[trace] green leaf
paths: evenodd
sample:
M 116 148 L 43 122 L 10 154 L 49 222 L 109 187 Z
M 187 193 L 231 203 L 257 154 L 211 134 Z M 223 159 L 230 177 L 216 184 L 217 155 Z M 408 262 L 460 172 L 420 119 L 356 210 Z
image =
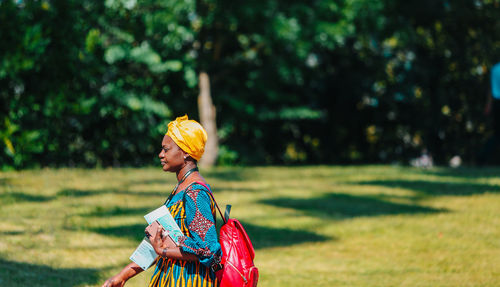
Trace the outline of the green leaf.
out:
M 127 54 L 126 50 L 122 47 L 117 45 L 113 45 L 106 49 L 104 56 L 105 61 L 109 64 L 112 64 L 125 58 L 126 54 Z
M 147 42 L 143 42 L 140 46 L 132 49 L 130 55 L 133 60 L 142 63 L 146 64 L 150 70 L 154 73 L 162 73 L 168 71 L 172 71 L 176 72 L 182 69 L 182 62 L 177 60 L 173 60 L 162 62 L 161 58 L 158 53 L 153 50 Z
M 100 30 L 98 29 L 91 29 L 88 33 L 85 42 L 85 48 L 88 53 L 92 53 L 97 45 L 100 43 Z
M 192 69 L 186 69 L 184 74 L 184 78 L 188 86 L 188 87 L 193 88 L 197 86 L 198 82 L 197 76 L 195 71 Z

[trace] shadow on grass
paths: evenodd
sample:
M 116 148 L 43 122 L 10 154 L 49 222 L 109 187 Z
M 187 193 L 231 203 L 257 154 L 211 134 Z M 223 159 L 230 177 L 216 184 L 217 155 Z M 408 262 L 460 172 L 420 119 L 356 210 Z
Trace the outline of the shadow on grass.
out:
M 94 189 L 90 190 L 78 189 L 64 189 L 60 190 L 57 194 L 58 197 L 83 197 L 99 195 L 107 194 L 128 195 L 151 196 L 164 196 L 166 199 L 170 193 L 168 190 L 164 192 L 162 191 L 130 191 L 125 188 L 121 189 Z
M 44 202 L 49 201 L 54 199 L 55 197 L 51 196 L 35 195 L 16 191 L 12 191 L 8 189 L 0 193 L 0 204 L 9 204 L 25 202 Z M 8 187 L 11 180 L 8 178 L 0 178 L 0 185 Z
M 249 222 L 241 222 L 251 239 L 255 249 L 286 246 L 308 242 L 318 242 L 327 240 L 331 240 L 331 238 L 316 234 L 312 232 L 301 230 L 295 230 L 284 228 L 273 228 L 260 226 L 248 223 Z M 89 230 L 91 231 L 108 236 L 125 237 L 139 242 L 144 236 L 144 230 L 147 224 L 134 224 L 132 225 L 123 225 L 114 227 L 98 228 L 93 228 Z M 221 220 L 217 220 L 219 227 Z
M 309 242 L 320 242 L 328 240 L 332 240 L 332 238 L 316 234 L 315 233 L 303 230 L 295 230 L 284 228 L 275 228 L 259 226 L 242 221 L 240 221 L 252 242 L 255 249 L 259 249 L 273 247 L 282 247 Z
M 8 178 L 0 178 L 0 185 L 8 185 L 6 184 L 10 182 L 10 179 Z
M 340 220 L 347 218 L 366 216 L 395 215 L 400 214 L 434 213 L 446 211 L 446 210 L 430 208 L 421 206 L 389 202 L 377 198 L 364 196 L 355 196 L 347 194 L 328 194 L 321 197 L 304 199 L 290 198 L 285 197 L 260 201 L 263 203 L 280 207 L 291 208 L 304 212 L 310 215 L 321 217 L 327 217 Z
M 88 213 L 83 214 L 80 216 L 87 217 L 118 216 L 132 216 L 139 215 L 143 216 L 153 210 L 150 208 L 124 208 L 119 206 L 109 207 L 104 207 L 98 206 L 94 208 L 94 210 Z
M 71 189 L 64 189 L 60 191 L 57 194 L 58 197 L 83 197 L 97 195 L 105 194 L 109 193 L 113 193 L 113 190 L 109 189 L 103 190 L 91 190 Z
M 122 189 L 63 189 L 59 191 L 56 195 L 58 197 L 76 197 L 74 198 L 93 196 L 108 194 L 125 195 L 143 196 L 156 197 L 162 197 L 166 200 L 170 194 L 171 190 L 167 189 L 164 191 L 140 191 L 142 190 L 130 191 L 125 187 Z M 211 186 L 215 193 L 230 192 L 256 192 L 262 189 L 251 187 L 253 188 L 244 188 L 222 187 L 217 187 Z M 47 200 L 53 199 L 51 196 Z
M 436 195 L 440 196 L 445 195 L 465 195 L 482 194 L 488 192 L 500 192 L 500 186 L 487 184 L 473 183 L 442 182 L 438 182 L 421 180 L 377 180 L 375 181 L 365 181 L 356 183 L 360 185 L 374 185 L 378 186 L 403 188 L 429 195 Z
M 232 168 L 230 169 L 225 169 L 219 170 L 221 169 L 205 170 L 201 171 L 202 175 L 208 179 L 212 179 L 211 178 L 223 181 L 244 181 L 247 177 L 242 169 L 236 168 Z M 174 187 L 177 182 L 173 181 L 171 175 L 170 177 L 160 178 L 156 178 L 140 180 L 133 180 L 126 182 L 130 185 L 139 185 L 160 184 L 164 184 L 168 190 L 168 186 Z
M 146 222 L 143 224 L 139 224 L 123 225 L 111 227 L 94 228 L 90 228 L 89 230 L 100 234 L 108 236 L 123 237 L 128 238 L 134 240 L 138 242 L 142 240 L 145 235 L 144 231 L 147 226 Z
M 0 235 L 11 236 L 21 235 L 25 234 L 25 231 L 2 231 L 1 230 Z
M 94 269 L 76 268 L 66 268 L 56 269 L 48 266 L 11 261 L 0 259 L 0 286 L 7 286 L 12 287 L 23 286 L 49 286 L 53 287 L 62 286 L 69 287 L 67 286 L 90 285 L 98 284 L 98 270 Z
M 217 195 L 217 193 L 228 193 L 235 192 L 233 193 L 248 192 L 259 192 L 263 190 L 265 190 L 264 189 L 257 187 L 241 187 L 243 188 L 235 187 L 224 187 L 222 184 L 219 188 L 219 186 L 211 186 L 212 189 L 216 197 Z
M 439 176 L 454 177 L 473 179 L 480 178 L 488 178 L 499 177 L 500 173 L 500 167 L 477 168 L 473 168 L 463 167 L 465 168 L 451 169 L 442 169 L 425 171 L 426 174 Z
M 8 192 L 0 194 L 0 203 L 5 204 L 9 204 L 23 202 L 45 202 L 54 199 L 54 197 L 50 196 L 35 195 L 19 192 Z

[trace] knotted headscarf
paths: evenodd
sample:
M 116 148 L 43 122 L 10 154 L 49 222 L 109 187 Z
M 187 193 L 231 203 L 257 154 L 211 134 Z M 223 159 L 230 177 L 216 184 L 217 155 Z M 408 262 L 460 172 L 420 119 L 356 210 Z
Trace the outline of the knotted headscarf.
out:
M 177 119 L 172 121 L 168 124 L 168 130 L 166 134 L 185 152 L 189 154 L 194 159 L 198 160 L 203 156 L 205 144 L 207 140 L 207 134 L 204 128 L 197 122 L 193 120 L 188 120 L 188 115 L 183 115 L 185 116 L 175 118 Z

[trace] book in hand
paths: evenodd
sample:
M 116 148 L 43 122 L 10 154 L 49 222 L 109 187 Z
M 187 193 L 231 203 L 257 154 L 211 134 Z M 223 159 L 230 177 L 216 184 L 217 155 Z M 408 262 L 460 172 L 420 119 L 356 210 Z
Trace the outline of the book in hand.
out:
M 183 234 L 165 205 L 162 206 L 144 216 L 149 225 L 146 229 L 146 234 L 151 237 L 146 236 L 129 258 L 144 270 L 148 268 L 153 264 L 157 257 L 157 255 L 150 241 L 155 235 L 160 224 L 163 228 L 165 237 L 168 233 L 168 240 L 172 240 L 177 246 L 179 243 L 179 239 Z
M 150 225 L 156 221 L 161 225 L 168 235 L 175 243 L 177 245 L 179 245 L 179 241 L 180 237 L 184 236 L 182 232 L 167 208 L 164 204 L 162 206 L 144 216 L 149 225 Z
M 156 220 L 147 227 L 146 228 L 145 232 L 147 237 L 151 240 L 153 240 L 155 237 L 158 231 L 158 228 L 162 225 L 157 221 L 159 220 Z M 169 241 L 169 246 L 176 245 L 177 245 L 169 235 L 167 230 L 162 229 L 163 233 L 161 236 L 163 237 L 167 237 L 163 240 Z
M 158 228 L 161 226 L 159 222 L 157 221 L 155 221 L 147 227 L 145 231 L 146 232 L 146 236 L 151 240 L 153 240 L 158 232 Z M 168 241 L 168 242 L 167 246 L 171 246 L 176 245 L 172 238 L 168 235 L 168 231 L 161 229 L 163 231 L 161 237 L 163 240 Z
M 151 240 L 155 237 L 158 231 L 158 229 L 160 226 L 159 222 L 158 221 L 154 221 L 154 222 L 147 226 L 145 230 L 146 236 Z M 163 235 L 166 235 L 166 233 L 165 231 Z

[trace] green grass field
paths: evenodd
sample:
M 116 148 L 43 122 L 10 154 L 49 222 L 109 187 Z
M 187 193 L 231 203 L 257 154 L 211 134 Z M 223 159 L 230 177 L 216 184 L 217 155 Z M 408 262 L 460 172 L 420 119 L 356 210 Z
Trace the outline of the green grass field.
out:
M 233 204 L 232 215 L 243 222 L 256 248 L 256 263 L 260 271 L 260 286 L 500 286 L 500 169 L 444 169 L 420 170 L 411 168 L 384 166 L 369 166 L 323 167 L 218 168 L 202 172 L 210 183 L 220 205 Z M 175 184 L 173 174 L 165 174 L 159 168 L 82 170 L 78 169 L 49 169 L 0 173 L 0 286 L 100 286 L 105 279 L 130 262 L 128 258 L 142 238 L 145 225 L 143 215 L 162 204 Z M 152 269 L 128 281 L 127 286 L 147 286 Z

